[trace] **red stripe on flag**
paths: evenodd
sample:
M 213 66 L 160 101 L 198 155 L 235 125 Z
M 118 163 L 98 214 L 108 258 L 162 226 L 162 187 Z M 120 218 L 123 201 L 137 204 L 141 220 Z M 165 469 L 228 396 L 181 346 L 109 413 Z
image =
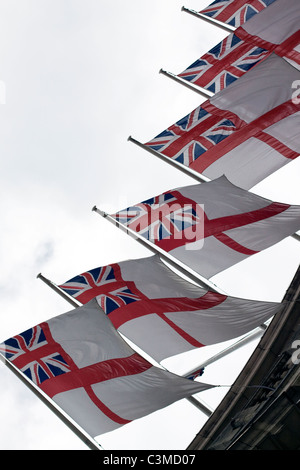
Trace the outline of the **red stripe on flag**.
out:
M 210 102 L 210 100 L 208 100 L 201 104 L 201 107 L 207 111 L 209 113 L 214 114 L 217 116 L 219 116 L 220 120 L 223 119 L 230 120 L 234 123 L 237 128 L 240 128 L 246 124 L 246 121 L 245 121 L 236 114 L 229 110 L 219 108 Z
M 93 390 L 91 386 L 88 386 L 84 388 L 89 397 L 92 401 L 101 411 L 104 414 L 113 421 L 121 425 L 123 425 L 127 424 L 133 420 L 128 420 L 123 418 L 119 416 L 115 413 L 102 402 L 97 396 Z
M 96 296 L 101 294 L 105 294 L 123 287 L 127 285 L 122 281 L 113 281 L 115 282 L 108 283 L 101 286 L 97 286 L 97 285 L 91 287 L 91 289 L 87 290 L 80 294 L 75 296 L 75 298 L 84 304 L 91 300 Z
M 255 251 L 247 248 L 243 246 L 231 238 L 227 235 L 223 233 L 220 234 L 216 235 L 215 234 L 215 238 L 230 248 L 240 253 L 247 255 L 252 255 L 258 253 L 258 251 Z
M 293 150 L 274 137 L 265 132 L 262 132 L 254 137 L 266 143 L 275 150 L 288 159 L 292 159 L 291 160 L 295 159 L 299 156 L 299 152 L 297 152 Z
M 49 379 L 40 384 L 40 388 L 51 398 L 58 393 L 76 388 L 78 385 L 83 388 L 95 405 L 108 417 L 119 424 L 125 424 L 131 421 L 124 419 L 117 415 L 104 404 L 96 395 L 93 391 L 90 384 L 101 381 L 97 375 L 100 372 L 103 381 L 106 376 L 106 380 L 114 377 L 109 377 L 109 372 L 107 369 L 108 361 L 104 361 L 98 364 L 103 364 L 103 368 L 95 370 L 97 364 L 89 366 L 83 370 L 88 370 L 87 375 L 84 371 L 81 375 L 81 370 L 77 366 L 70 356 L 64 351 L 60 344 L 55 342 L 50 331 L 48 323 L 42 323 L 41 326 L 45 334 L 47 341 L 51 344 L 55 351 L 59 350 L 61 355 L 66 361 L 71 369 L 71 372 Z M 127 375 L 135 373 L 140 373 L 152 366 L 140 356 L 135 354 L 129 358 L 126 365 L 125 360 L 115 359 L 109 361 L 112 368 L 111 373 L 114 374 Z M 83 381 L 89 377 L 91 383 L 84 384 Z M 121 276 L 120 269 L 117 264 L 117 269 L 119 277 Z M 65 379 L 61 380 L 63 376 Z M 59 391 L 60 385 L 62 387 Z
M 246 31 L 242 26 L 236 29 L 234 34 L 244 41 L 250 45 L 266 49 L 267 51 L 276 53 L 279 56 L 283 57 L 290 54 L 293 49 L 300 43 L 300 29 L 285 39 L 282 43 L 278 44 L 274 43 L 264 40 L 258 35 L 253 35 Z
M 48 344 L 40 347 L 32 351 L 27 350 L 28 352 L 13 361 L 14 365 L 20 369 L 33 361 L 36 361 L 35 369 L 42 358 L 55 352 L 61 355 L 70 369 L 70 371 L 58 376 L 50 378 L 39 384 L 39 387 L 51 398 L 58 394 L 78 388 L 83 388 L 95 405 L 108 417 L 119 424 L 125 424 L 131 421 L 117 415 L 111 410 L 97 397 L 92 388 L 93 384 L 119 377 L 137 374 L 141 373 L 151 368 L 151 364 L 136 353 L 126 358 L 117 358 L 104 361 L 79 369 L 73 360 L 64 350 L 61 345 L 53 339 L 48 323 L 44 322 L 39 325 L 43 330 Z M 27 349 L 22 337 L 18 339 L 23 342 L 23 348 Z M 36 377 L 38 375 L 36 370 Z
M 207 237 L 220 235 L 224 232 L 263 220 L 276 215 L 288 209 L 290 206 L 286 204 L 276 203 L 274 202 L 265 207 L 244 213 L 212 219 L 209 219 L 204 212 L 204 221 L 186 229 L 182 233 L 182 237 L 177 237 L 172 239 L 166 238 L 155 242 L 156 245 L 168 252 L 174 249 Z M 241 245 L 237 243 L 236 245 L 237 251 L 241 252 Z M 228 240 L 223 236 L 224 242 L 228 245 Z M 233 249 L 235 249 L 233 241 L 230 246 Z M 242 249 L 248 250 L 247 246 Z M 218 237 L 219 241 L 221 241 L 221 237 Z M 188 201 L 188 198 L 183 198 L 187 201 Z M 198 230 L 200 226 L 202 230 Z
M 200 347 L 205 346 L 173 322 L 170 318 L 165 315 L 168 313 L 185 312 L 209 309 L 219 305 L 227 299 L 227 296 L 217 293 L 209 291 L 201 297 L 195 299 L 186 297 L 172 298 L 149 299 L 144 296 L 144 299 L 136 304 L 126 305 L 119 308 L 109 314 L 109 318 L 115 327 L 117 329 L 125 323 L 138 318 L 152 314 L 157 315 L 173 329 L 180 336 L 190 344 L 195 347 Z
M 284 41 L 281 44 L 277 45 L 274 51 L 276 54 L 282 57 L 287 57 L 298 62 L 299 58 L 299 54 L 298 52 L 293 50 L 295 47 L 299 45 L 300 41 L 300 30 L 298 30 L 289 37 Z
M 51 398 L 58 394 L 79 388 L 85 388 L 101 382 L 121 377 L 139 374 L 151 368 L 152 366 L 149 362 L 142 358 L 139 354 L 136 353 L 128 357 L 122 358 L 116 358 L 103 361 L 69 372 L 47 380 L 41 384 L 40 388 Z
M 161 311 L 165 313 L 169 313 L 181 311 L 185 311 L 206 310 L 217 306 L 224 302 L 227 298 L 227 296 L 216 292 L 208 291 L 202 297 L 194 298 L 178 297 L 180 298 L 170 298 L 152 299 L 153 305 L 159 307 Z
M 232 135 L 230 135 L 225 139 L 212 148 L 203 153 L 199 158 L 192 163 L 190 167 L 196 171 L 202 173 L 213 163 L 227 153 L 237 147 L 251 137 L 255 137 L 260 134 L 262 130 L 266 130 L 268 127 L 297 112 L 300 110 L 300 104 L 294 103 L 290 100 L 279 105 L 253 121 L 236 130 Z
M 28 350 L 23 354 L 19 356 L 14 359 L 10 359 L 17 368 L 21 369 L 32 362 L 35 361 L 39 362 L 40 359 L 56 352 L 59 353 L 61 352 L 56 349 L 54 349 L 52 344 L 48 344 L 37 348 L 38 349 L 31 350 L 33 351 Z
M 193 346 L 197 348 L 203 347 L 205 345 L 197 341 L 197 340 L 182 329 L 171 320 L 163 314 L 159 313 L 158 316 L 162 319 L 178 334 L 190 344 Z
M 240 26 L 240 27 L 236 29 L 235 33 L 239 38 L 247 43 L 252 44 L 252 48 L 254 46 L 258 47 L 263 48 L 270 52 L 274 50 L 277 45 L 277 44 L 264 40 L 259 36 L 255 35 L 253 35 L 245 30 L 244 27 Z
M 287 54 L 286 55 L 287 58 L 295 62 L 299 65 L 300 65 L 300 53 L 298 51 L 294 50 L 292 51 L 291 51 Z
M 204 236 L 206 237 L 213 236 L 220 233 L 237 228 L 263 220 L 267 219 L 281 213 L 288 209 L 291 205 L 280 203 L 274 202 L 265 207 L 244 213 L 227 216 L 222 217 L 214 219 L 208 219 L 207 216 L 204 225 Z

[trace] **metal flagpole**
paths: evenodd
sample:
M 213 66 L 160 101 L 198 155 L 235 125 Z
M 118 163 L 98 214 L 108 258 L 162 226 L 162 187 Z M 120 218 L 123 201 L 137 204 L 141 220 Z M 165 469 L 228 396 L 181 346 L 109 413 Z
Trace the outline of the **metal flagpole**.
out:
M 157 254 L 164 260 L 192 281 L 201 286 L 205 285 L 208 289 L 226 295 L 223 291 L 210 281 L 206 279 L 188 267 L 183 263 L 173 257 L 163 250 L 156 246 L 151 242 L 140 235 L 136 232 L 117 221 L 110 215 L 94 206 L 91 210 L 96 212 L 100 215 L 125 232 L 137 241 L 152 251 L 153 253 Z
M 129 136 L 127 140 L 133 143 L 147 151 L 153 155 L 159 158 L 165 162 L 178 169 L 187 175 L 190 176 L 200 183 L 207 182 L 211 180 L 200 173 L 197 172 L 169 157 L 168 157 L 161 153 L 144 144 L 143 144 L 131 136 Z
M 50 287 L 62 297 L 66 300 L 73 306 L 76 308 L 77 307 L 81 306 L 81 304 L 69 296 L 56 285 L 51 281 L 43 276 L 40 272 L 37 276 L 37 278 L 41 279 L 42 281 Z
M 168 77 L 186 87 L 208 99 L 215 95 L 211 92 L 202 87 L 195 86 L 195 85 L 181 78 L 170 72 L 160 69 L 159 73 L 160 73 Z
M 267 325 L 262 325 L 257 328 L 231 345 L 224 349 L 219 352 L 205 361 L 196 368 L 194 368 L 188 372 L 183 374 L 183 377 L 189 378 L 188 377 L 192 376 L 200 370 L 217 361 L 221 359 L 229 354 L 246 345 L 252 341 L 262 336 L 267 328 Z
M 235 32 L 236 28 L 230 25 L 225 24 L 213 18 L 207 16 L 195 11 L 196 10 L 189 9 L 183 6 L 181 10 L 188 13 L 201 19 L 230 33 Z
M 11 362 L 0 352 L 0 359 L 17 377 L 19 379 L 42 401 L 56 416 L 60 418 L 63 423 L 68 426 L 70 430 L 74 432 L 83 442 L 85 444 L 92 450 L 102 450 L 101 446 L 92 438 L 86 434 L 75 425 L 70 420 L 58 406 L 52 401 L 28 378 Z
M 186 378 L 189 378 L 212 363 L 216 362 L 231 353 L 235 351 L 249 343 L 257 338 L 260 338 L 266 330 L 267 326 L 263 324 L 247 335 L 237 341 L 233 344 L 219 352 L 205 361 L 196 368 L 194 368 L 188 372 L 184 373 L 182 376 Z M 209 408 L 205 405 L 199 400 L 193 397 L 189 397 L 188 400 L 193 404 L 199 408 L 206 416 L 210 417 L 213 412 L 213 410 Z
M 194 375 L 202 369 L 216 362 L 226 356 L 234 352 L 240 348 L 246 345 L 257 338 L 261 338 L 265 331 L 268 326 L 264 324 L 259 327 L 234 343 L 228 347 L 222 350 L 213 356 L 209 358 L 197 367 L 188 372 L 183 374 L 183 377 L 189 378 Z M 209 409 L 199 401 L 201 407 L 205 406 L 202 410 L 199 406 L 200 410 L 209 417 L 214 411 Z M 190 401 L 197 406 L 195 402 L 197 402 L 197 399 L 193 397 L 190 397 Z
M 212 415 L 213 411 L 211 408 L 209 408 L 205 405 L 199 400 L 193 397 L 188 397 L 187 400 L 201 411 L 208 417 L 209 417 Z

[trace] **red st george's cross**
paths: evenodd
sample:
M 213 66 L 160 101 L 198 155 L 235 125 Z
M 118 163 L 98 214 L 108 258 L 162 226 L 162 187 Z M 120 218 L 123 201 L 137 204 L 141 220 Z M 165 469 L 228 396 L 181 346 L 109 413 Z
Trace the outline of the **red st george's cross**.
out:
M 220 109 L 207 100 L 188 115 L 145 144 L 146 145 L 198 172 L 202 173 L 223 156 L 251 138 L 260 140 L 289 160 L 297 158 L 299 154 L 268 132 L 268 128 L 286 118 L 299 112 L 300 105 L 298 101 L 291 99 L 277 106 L 248 123 L 241 119 L 233 112 Z M 227 170 L 225 166 L 223 174 Z
M 92 384 L 119 377 L 126 375 L 138 374 L 150 368 L 152 365 L 146 361 L 138 354 L 133 354 L 128 357 L 107 360 L 81 368 L 78 367 L 70 356 L 62 347 L 59 343 L 55 342 L 52 336 L 47 322 L 44 322 L 4 342 L 0 347 L 0 351 L 19 369 L 23 371 L 32 380 L 51 398 L 60 393 L 79 388 L 83 388 L 95 405 L 112 420 L 121 425 L 131 421 L 124 419 L 116 414 L 101 401 L 94 392 L 92 388 Z M 53 356 L 58 358 L 56 368 L 47 368 L 48 375 L 41 374 L 41 369 L 45 370 L 45 365 L 49 356 Z M 33 368 L 36 372 L 36 376 L 32 377 L 27 371 Z M 31 338 L 29 342 L 26 339 Z
M 110 283 L 101 284 L 101 281 L 96 285 L 94 281 L 87 283 L 86 281 L 91 279 L 90 272 L 85 272 L 61 285 L 59 287 L 69 294 L 77 289 L 80 294 L 74 295 L 81 303 L 87 303 L 96 296 L 99 304 L 111 321 L 116 329 L 127 322 L 146 315 L 156 314 L 172 328 L 177 334 L 183 338 L 194 347 L 201 347 L 204 345 L 193 337 L 170 320 L 165 314 L 173 312 L 204 310 L 211 308 L 220 304 L 226 300 L 227 296 L 222 295 L 215 292 L 207 292 L 202 296 L 198 298 L 190 298 L 184 297 L 151 299 L 141 292 L 136 286 L 134 282 L 123 280 L 120 267 L 117 263 L 97 269 L 104 270 L 108 269 L 113 273 Z M 80 279 L 82 283 L 82 289 L 80 286 Z
M 254 254 L 258 252 L 241 245 L 224 232 L 263 220 L 281 213 L 290 207 L 291 205 L 273 202 L 262 208 L 239 214 L 209 219 L 203 208 L 203 206 L 184 196 L 179 191 L 175 190 L 170 192 L 164 193 L 165 198 L 161 204 L 157 204 L 158 198 L 153 198 L 135 206 L 130 207 L 113 215 L 115 219 L 150 240 L 162 249 L 169 252 L 179 247 L 213 236 L 219 241 L 237 252 L 249 255 Z M 193 217 L 183 222 L 179 228 L 173 221 L 172 205 L 181 207 L 193 208 Z M 157 230 L 156 234 L 160 234 L 160 236 L 152 237 L 152 229 L 153 225 L 166 226 L 172 227 L 169 231 Z

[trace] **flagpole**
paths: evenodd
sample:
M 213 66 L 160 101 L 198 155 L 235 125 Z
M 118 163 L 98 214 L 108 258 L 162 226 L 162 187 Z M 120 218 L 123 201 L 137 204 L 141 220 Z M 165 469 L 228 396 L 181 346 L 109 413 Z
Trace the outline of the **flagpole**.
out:
M 160 69 L 159 73 L 160 73 L 188 88 L 197 93 L 203 96 L 204 98 L 209 99 L 214 96 L 214 93 L 210 92 L 204 88 L 202 87 L 195 86 L 195 85 L 181 78 L 170 72 L 163 70 L 165 69 Z
M 263 324 L 245 336 L 226 348 L 220 351 L 211 357 L 195 368 L 183 374 L 183 377 L 189 378 L 188 377 L 192 376 L 200 370 L 215 362 L 216 362 L 231 353 L 246 345 L 252 341 L 262 336 L 267 328 L 267 325 Z
M 82 442 L 90 448 L 90 450 L 102 450 L 101 446 L 94 439 L 87 435 L 71 422 L 60 408 L 45 395 L 42 392 L 32 381 L 28 378 L 11 362 L 0 352 L 0 361 L 4 363 L 17 377 L 19 379 L 50 409 L 62 422 L 82 440 Z
M 51 281 L 43 276 L 40 272 L 37 276 L 38 279 L 40 279 L 46 284 L 50 287 L 62 297 L 66 300 L 73 306 L 76 308 L 82 305 L 69 296 L 56 285 Z
M 202 369 L 221 359 L 231 353 L 244 346 L 257 338 L 261 338 L 264 332 L 267 327 L 266 325 L 262 325 L 254 331 L 249 334 L 245 337 L 239 340 L 232 345 L 226 348 L 205 361 L 196 368 L 194 368 L 188 372 L 183 374 L 182 376 L 188 379 Z M 187 397 L 188 400 L 208 417 L 212 416 L 213 410 L 209 408 L 205 405 L 199 400 L 193 397 Z
M 196 10 L 189 9 L 183 6 L 181 10 L 188 13 L 201 19 L 230 33 L 234 32 L 236 29 L 235 27 L 225 24 L 217 20 L 207 16 L 195 11 Z
M 213 410 L 205 405 L 199 400 L 193 397 L 188 397 L 187 400 L 192 404 L 195 406 L 208 417 L 209 417 L 213 414 Z
M 177 260 L 166 252 L 158 247 L 148 240 L 140 235 L 136 232 L 117 221 L 110 215 L 94 206 L 91 210 L 97 213 L 125 232 L 137 241 L 149 249 L 154 253 L 157 254 L 164 260 L 192 281 L 201 286 L 205 285 L 209 290 L 227 295 L 213 283 L 203 277 L 184 264 Z
M 300 241 L 300 235 L 297 233 L 295 233 L 292 235 L 291 236 L 298 241 Z
M 127 140 L 142 148 L 153 155 L 167 163 L 172 166 L 173 166 L 181 171 L 187 175 L 193 178 L 200 183 L 207 182 L 211 180 L 200 173 L 197 172 L 169 157 L 168 157 L 161 153 L 144 144 L 143 144 L 131 136 L 129 136 Z

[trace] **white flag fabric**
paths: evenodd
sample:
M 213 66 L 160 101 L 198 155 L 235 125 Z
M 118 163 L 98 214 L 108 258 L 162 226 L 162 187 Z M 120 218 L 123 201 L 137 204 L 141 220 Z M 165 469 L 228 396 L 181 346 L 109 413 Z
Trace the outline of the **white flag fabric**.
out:
M 297 47 L 300 43 L 300 31 L 299 27 L 300 15 L 300 5 L 298 0 L 290 0 L 287 2 L 284 0 L 276 0 L 275 2 L 250 21 L 245 24 L 241 29 L 240 38 L 248 42 L 252 42 L 267 50 L 272 51 L 278 55 L 285 58 L 290 61 L 296 68 L 300 69 L 300 55 L 297 51 Z
M 244 190 L 232 184 L 223 176 L 212 181 L 185 187 L 174 189 L 113 214 L 113 218 L 151 242 L 161 250 L 168 253 L 198 273 L 208 278 L 261 251 L 271 246 L 299 230 L 300 226 L 300 206 L 284 204 L 271 201 Z
M 119 335 L 108 318 L 100 309 L 94 298 L 88 304 L 53 318 L 5 341 L 0 347 L 1 352 L 92 437 L 111 431 L 134 420 L 167 406 L 176 401 L 213 387 L 212 385 L 192 381 L 168 372 L 152 365 L 133 350 Z
M 300 98 L 298 103 L 290 101 L 278 107 L 274 110 L 253 122 L 231 136 L 223 143 L 215 147 L 215 153 L 205 154 L 206 158 L 197 160 L 198 171 L 211 179 L 217 178 L 225 173 L 230 181 L 246 190 L 250 189 L 273 173 L 299 157 L 300 151 L 300 138 L 299 134 L 300 122 Z M 275 117 L 276 111 L 279 119 L 273 124 L 269 125 L 268 116 Z M 201 167 L 206 169 L 201 171 Z
M 245 25 L 241 26 L 205 54 L 195 61 L 182 72 L 178 76 L 194 84 L 205 88 L 214 93 L 218 92 L 225 88 L 273 53 L 288 60 L 294 66 L 300 69 L 300 55 L 297 49 L 300 43 L 300 32 L 299 28 L 300 14 L 300 4 L 298 0 L 278 0 L 259 14 L 252 17 Z
M 84 304 L 95 297 L 98 303 L 116 328 L 138 347 L 159 362 L 164 359 L 203 346 L 217 343 L 238 337 L 261 325 L 267 320 L 281 310 L 283 304 L 249 300 L 231 297 L 197 287 L 181 278 L 171 270 L 156 255 L 147 258 L 128 260 L 89 270 L 73 278 L 58 287 Z
M 238 27 L 250 20 L 253 16 L 262 11 L 267 7 L 272 4 L 275 0 L 216 0 L 198 13 L 200 13 L 232 26 Z
M 224 174 L 233 183 L 245 189 L 249 189 L 281 166 L 298 157 L 300 151 L 299 124 L 300 100 L 293 97 L 293 84 L 300 83 L 300 72 L 282 58 L 272 53 L 268 58 L 253 68 L 246 74 L 202 104 L 192 112 L 169 127 L 149 141 L 145 145 L 182 164 L 212 179 Z M 251 152 L 246 152 L 240 147 L 251 143 Z M 233 150 L 236 156 L 233 161 L 228 154 Z

